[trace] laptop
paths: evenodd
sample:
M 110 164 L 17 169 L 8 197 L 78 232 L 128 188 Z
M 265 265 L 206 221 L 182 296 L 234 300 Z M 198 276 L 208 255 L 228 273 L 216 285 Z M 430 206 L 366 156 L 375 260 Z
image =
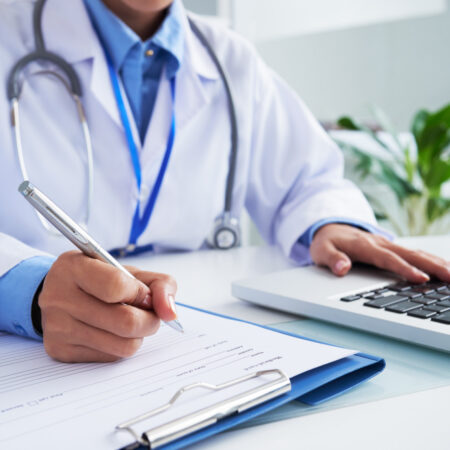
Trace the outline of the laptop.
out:
M 419 285 L 409 284 L 400 280 L 393 275 L 367 266 L 355 266 L 347 276 L 340 278 L 336 277 L 327 269 L 314 266 L 296 268 L 258 276 L 234 282 L 232 286 L 232 292 L 237 298 L 263 306 L 301 315 L 367 331 L 444 351 L 450 352 L 450 284 L 432 280 L 427 283 Z

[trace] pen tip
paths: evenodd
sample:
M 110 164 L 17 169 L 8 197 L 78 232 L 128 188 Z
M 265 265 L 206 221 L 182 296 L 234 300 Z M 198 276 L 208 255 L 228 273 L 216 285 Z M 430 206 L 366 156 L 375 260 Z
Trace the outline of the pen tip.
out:
M 168 325 L 168 326 L 177 331 L 181 333 L 183 333 L 185 332 L 183 327 L 180 322 L 176 319 L 165 323 Z

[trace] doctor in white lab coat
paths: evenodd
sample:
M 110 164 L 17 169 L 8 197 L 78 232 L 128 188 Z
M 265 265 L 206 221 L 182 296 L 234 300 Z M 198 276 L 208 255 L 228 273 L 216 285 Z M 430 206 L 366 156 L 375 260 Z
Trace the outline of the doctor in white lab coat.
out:
M 351 261 L 363 261 L 398 272 L 411 281 L 424 282 L 429 274 L 450 280 L 449 265 L 436 257 L 396 247 L 377 229 L 373 213 L 360 191 L 343 177 L 343 160 L 340 152 L 295 93 L 265 65 L 248 43 L 232 32 L 194 16 L 197 25 L 206 36 L 230 78 L 237 111 L 239 131 L 237 170 L 233 193 L 233 215 L 237 217 L 246 207 L 267 243 L 280 245 L 286 255 L 303 264 L 313 262 L 328 266 L 337 275 L 344 275 L 351 267 Z M 8 73 L 17 60 L 34 49 L 31 16 L 34 3 L 30 0 L 0 2 L 0 115 L 0 329 L 38 338 L 42 335 L 48 354 L 63 361 L 109 361 L 135 353 L 144 337 L 157 331 L 159 319 L 174 319 L 176 284 L 169 276 L 132 269 L 140 281 L 125 279 L 116 269 L 72 251 L 69 241 L 51 235 L 40 223 L 32 207 L 16 192 L 21 178 L 10 125 L 10 109 L 5 89 Z M 149 43 L 171 19 L 182 38 L 182 57 L 175 73 L 176 93 L 175 97 L 176 131 L 171 157 L 151 219 L 136 243 L 138 248 L 152 244 L 155 252 L 170 250 L 195 250 L 203 247 L 217 217 L 222 214 L 230 153 L 230 128 L 224 87 L 217 69 L 206 50 L 190 28 L 180 0 L 110 0 L 103 0 L 103 6 L 128 32 Z M 164 67 L 157 89 L 157 94 L 146 132 L 142 135 L 134 119 L 130 100 L 122 87 L 134 141 L 138 149 L 142 182 L 138 190 L 123 125 L 109 76 L 104 45 L 84 0 L 48 0 L 44 8 L 42 24 L 46 48 L 68 60 L 79 75 L 83 88 L 83 100 L 92 136 L 95 169 L 93 205 L 87 231 L 107 249 L 125 248 L 129 243 L 130 229 L 137 203 L 146 206 L 166 150 L 172 113 L 171 82 Z M 74 218 L 80 220 L 85 212 L 87 183 L 86 161 L 73 103 L 52 77 L 29 77 L 21 98 L 21 135 L 30 180 Z M 27 76 L 38 70 L 38 66 L 27 69 Z

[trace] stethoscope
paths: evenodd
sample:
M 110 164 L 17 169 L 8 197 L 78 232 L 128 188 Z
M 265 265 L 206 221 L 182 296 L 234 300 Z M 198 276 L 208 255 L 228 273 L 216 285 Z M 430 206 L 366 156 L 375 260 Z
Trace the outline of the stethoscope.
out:
M 40 62 L 49 63 L 59 70 L 59 73 L 49 68 L 32 73 L 32 76 L 39 75 L 50 75 L 60 81 L 74 101 L 84 140 L 88 178 L 88 187 L 86 195 L 86 210 L 80 224 L 86 229 L 91 214 L 94 186 L 94 170 L 92 141 L 82 101 L 83 94 L 80 79 L 71 65 L 58 55 L 46 50 L 42 30 L 42 14 L 46 0 L 36 0 L 33 11 L 33 31 L 35 43 L 35 50 L 20 59 L 12 68 L 7 83 L 7 94 L 11 107 L 11 124 L 13 131 L 13 139 L 23 180 L 29 180 L 28 172 L 25 162 L 20 130 L 20 124 L 19 101 L 26 78 L 24 71 L 31 63 Z M 211 247 L 219 249 L 229 249 L 240 245 L 241 233 L 238 219 L 232 215 L 232 196 L 235 178 L 238 148 L 238 130 L 235 105 L 227 76 L 215 53 L 206 38 L 193 21 L 189 17 L 189 23 L 193 32 L 204 46 L 215 65 L 219 73 L 225 88 L 231 131 L 231 146 L 225 196 L 224 211 L 216 220 L 207 241 Z M 173 111 L 171 128 L 166 151 L 158 176 L 147 206 L 144 212 L 145 222 L 139 221 L 138 208 L 133 221 L 130 242 L 126 247 L 117 251 L 119 256 L 135 253 L 138 249 L 135 242 L 149 222 L 168 164 L 175 134 L 175 119 L 174 104 L 175 88 L 173 79 L 171 86 Z M 126 134 L 132 160 L 137 178 L 139 166 L 137 152 L 133 147 L 129 122 L 124 107 L 117 74 L 111 69 L 112 65 L 108 59 L 108 65 L 116 99 Z M 43 217 L 38 214 L 39 220 L 49 233 L 54 234 L 53 230 Z M 139 231 L 133 235 L 136 223 Z M 152 246 L 145 246 L 146 250 Z

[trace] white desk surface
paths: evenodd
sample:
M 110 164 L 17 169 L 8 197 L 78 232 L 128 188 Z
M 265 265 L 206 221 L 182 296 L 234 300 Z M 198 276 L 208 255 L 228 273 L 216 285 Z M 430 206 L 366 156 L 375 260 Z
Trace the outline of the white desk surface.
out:
M 344 449 L 431 449 L 450 449 L 450 374 L 447 386 L 330 410 L 323 410 L 289 419 L 223 433 L 195 446 L 197 448 L 212 449 L 244 448 L 252 444 L 260 448 Z M 302 319 L 300 317 L 266 309 L 233 298 L 230 291 L 231 281 L 294 266 L 283 257 L 278 249 L 271 247 L 244 247 L 228 251 L 208 250 L 190 253 L 178 253 L 126 258 L 125 263 L 150 270 L 169 273 L 175 277 L 179 286 L 177 301 L 220 313 L 263 324 L 271 324 Z M 410 238 L 400 240 L 403 244 L 442 255 L 450 253 L 450 236 L 442 237 Z

